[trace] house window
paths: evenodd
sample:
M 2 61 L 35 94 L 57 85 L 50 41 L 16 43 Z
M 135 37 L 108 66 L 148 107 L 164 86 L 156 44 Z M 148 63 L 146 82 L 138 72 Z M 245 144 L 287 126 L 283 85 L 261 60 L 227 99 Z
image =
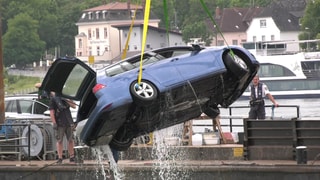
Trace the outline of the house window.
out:
M 253 42 L 256 42 L 257 40 L 256 36 L 253 36 Z
M 96 28 L 96 39 L 99 39 L 99 28 Z
M 150 44 L 147 44 L 146 46 L 149 50 L 150 48 Z
M 105 10 L 101 12 L 103 13 L 103 18 L 104 20 L 107 16 L 107 11 Z
M 91 29 L 88 29 L 88 37 L 90 40 L 92 36 L 91 32 Z
M 88 17 L 90 21 L 92 18 L 92 12 L 88 12 Z
M 224 46 L 224 41 L 222 40 L 218 40 L 217 45 L 220 46 Z
M 134 17 L 135 10 L 131 10 L 130 13 L 131 18 L 135 18 Z
M 107 39 L 108 35 L 107 32 L 107 28 L 104 28 L 104 39 Z
M 100 53 L 100 48 L 101 47 L 97 46 L 97 54 L 99 57 Z
M 92 48 L 93 47 L 89 46 L 89 56 L 93 55 L 92 54 Z
M 135 44 L 134 46 L 134 50 L 137 50 L 137 46 Z
M 274 41 L 275 39 L 275 35 L 271 35 L 271 41 Z
M 238 40 L 232 40 L 232 45 L 238 45 Z
M 260 28 L 266 28 L 267 24 L 266 26 L 266 20 L 264 19 L 265 20 L 260 20 Z
M 100 11 L 97 11 L 96 14 L 96 19 L 99 19 Z
M 78 48 L 82 48 L 82 39 L 79 39 L 78 42 Z
M 263 40 L 261 41 L 266 41 L 265 35 L 262 35 L 261 39 Z
M 109 51 L 109 48 L 107 47 L 105 47 L 105 51 Z

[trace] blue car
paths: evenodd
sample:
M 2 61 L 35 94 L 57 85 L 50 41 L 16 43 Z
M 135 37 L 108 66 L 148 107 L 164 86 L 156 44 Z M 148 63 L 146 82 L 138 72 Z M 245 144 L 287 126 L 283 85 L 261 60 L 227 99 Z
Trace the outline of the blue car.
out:
M 178 46 L 162 48 L 143 53 L 143 66 L 140 68 L 141 55 L 137 55 L 118 62 L 96 71 L 77 58 L 67 57 L 57 59 L 49 69 L 39 89 L 48 93 L 54 91 L 63 97 L 80 102 L 77 115 L 78 131 L 81 141 L 89 146 L 95 146 L 108 144 L 114 149 L 123 151 L 129 148 L 134 138 L 144 134 L 178 124 L 198 117 L 203 113 L 214 119 L 219 113 L 219 107 L 227 107 L 237 100 L 245 90 L 257 72 L 259 64 L 253 55 L 246 50 L 237 46 L 221 47 L 201 47 L 197 45 L 191 46 Z M 138 82 L 139 70 L 142 69 L 142 80 Z

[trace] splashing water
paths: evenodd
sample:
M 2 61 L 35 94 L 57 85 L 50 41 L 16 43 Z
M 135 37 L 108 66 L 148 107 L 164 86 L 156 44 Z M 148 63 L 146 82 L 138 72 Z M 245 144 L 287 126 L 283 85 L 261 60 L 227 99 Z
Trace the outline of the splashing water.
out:
M 177 145 L 181 145 L 180 136 L 181 138 L 183 125 L 179 124 L 174 126 L 154 132 L 154 143 L 152 155 L 156 162 L 154 165 L 154 170 L 152 173 L 153 179 L 169 180 L 184 179 L 188 179 L 189 175 L 189 172 L 185 170 L 177 164 L 177 161 L 185 160 L 187 156 L 186 152 L 181 148 L 180 148 L 174 144 L 169 143 L 168 140 L 173 138 L 179 140 Z
M 96 174 L 98 180 L 98 174 L 100 173 L 103 175 L 104 179 L 104 180 L 109 179 L 110 179 L 110 177 L 113 173 L 113 177 L 115 180 L 119 180 L 123 179 L 124 175 L 121 170 L 118 166 L 114 159 L 112 152 L 109 146 L 110 145 L 105 145 L 101 146 L 98 146 L 92 149 L 93 153 L 93 154 L 96 158 L 98 165 L 99 169 L 97 169 L 97 173 Z M 110 168 L 108 172 L 105 171 L 105 167 L 103 163 L 106 159 L 105 160 L 105 155 L 107 155 L 107 159 L 109 160 L 109 166 Z

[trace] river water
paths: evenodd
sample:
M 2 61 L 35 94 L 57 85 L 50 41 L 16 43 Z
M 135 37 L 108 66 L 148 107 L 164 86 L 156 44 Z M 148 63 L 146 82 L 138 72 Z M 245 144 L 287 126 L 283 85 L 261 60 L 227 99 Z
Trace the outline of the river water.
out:
M 320 119 L 320 98 L 310 99 L 276 99 L 279 105 L 279 107 L 272 109 L 272 102 L 268 99 L 265 100 L 266 104 L 266 119 L 271 119 L 272 116 L 274 120 L 275 119 L 287 119 L 289 120 L 293 118 L 299 117 L 302 119 Z M 248 117 L 249 109 L 249 100 L 239 100 L 234 103 L 228 108 L 220 108 L 220 115 L 221 117 L 220 122 L 223 132 L 243 132 L 243 119 Z M 202 133 L 208 131 L 213 130 L 212 122 L 211 118 L 206 120 L 193 120 L 193 132 L 198 133 Z M 231 130 L 230 125 L 230 120 L 233 126 Z M 232 117 L 232 120 L 229 118 Z
M 305 117 L 320 117 L 320 98 L 312 98 L 308 99 L 276 99 L 276 100 L 280 106 L 279 108 L 275 108 L 274 111 L 274 115 L 276 116 L 285 117 L 292 116 L 296 115 L 296 109 L 298 108 L 292 107 L 281 107 L 284 106 L 299 106 L 300 110 L 300 117 L 304 118 Z M 249 100 L 239 100 L 232 104 L 231 107 L 236 106 L 248 106 L 249 104 Z M 266 112 L 267 116 L 271 116 L 271 107 L 267 108 L 266 107 Z M 247 115 L 249 110 L 247 109 L 242 109 L 242 113 L 240 110 L 240 113 Z M 271 106 L 272 104 L 271 100 L 265 99 L 266 105 L 267 105 Z M 226 110 L 221 109 L 221 112 L 224 112 Z

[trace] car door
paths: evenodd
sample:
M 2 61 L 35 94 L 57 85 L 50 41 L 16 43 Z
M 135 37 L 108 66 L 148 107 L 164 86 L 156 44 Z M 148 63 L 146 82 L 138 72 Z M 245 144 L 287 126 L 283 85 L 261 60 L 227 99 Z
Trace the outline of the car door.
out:
M 161 84 L 165 86 L 174 86 L 178 84 L 182 83 L 183 79 L 181 75 L 181 74 L 176 67 L 176 61 L 179 59 L 175 57 L 177 56 L 190 54 L 192 52 L 192 48 L 190 47 L 168 47 L 170 48 L 166 48 L 159 50 L 155 50 L 156 54 L 157 53 L 154 57 L 159 59 L 159 61 L 157 62 L 148 69 L 147 73 L 149 74 L 156 80 Z
M 90 67 L 80 60 L 76 58 L 71 58 L 65 57 L 67 58 L 60 58 L 54 61 L 54 62 L 47 72 L 45 77 L 39 90 L 47 92 L 48 94 L 53 91 L 59 94 L 63 97 L 71 99 L 76 101 L 80 101 L 85 93 L 89 90 L 91 91 L 92 85 L 92 81 L 94 81 L 96 76 L 96 72 Z
M 175 64 L 177 69 L 180 73 L 184 80 L 191 81 L 195 79 L 197 79 L 204 76 L 209 76 L 209 75 L 214 73 L 218 73 L 222 66 L 221 61 L 216 60 L 214 59 L 218 59 L 217 55 L 209 52 L 204 52 L 204 53 L 200 51 L 201 52 L 190 53 L 190 55 L 189 56 L 185 56 L 181 58 L 177 58 L 175 62 L 177 64 Z

